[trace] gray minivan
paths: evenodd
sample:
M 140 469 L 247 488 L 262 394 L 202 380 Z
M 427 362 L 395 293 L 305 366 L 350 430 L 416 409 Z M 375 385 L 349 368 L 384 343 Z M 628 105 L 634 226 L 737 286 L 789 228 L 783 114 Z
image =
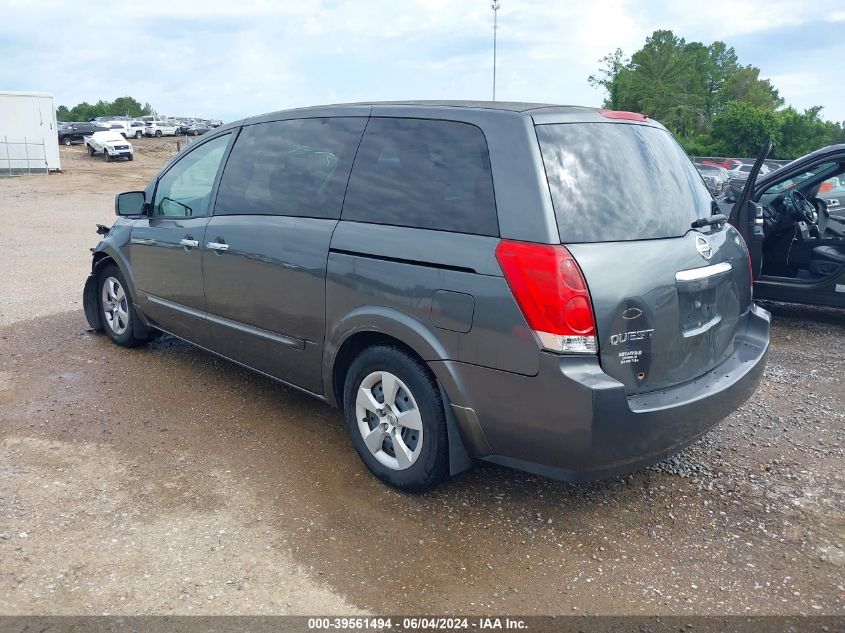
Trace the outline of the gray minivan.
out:
M 246 119 L 213 130 L 172 158 L 144 191 L 117 195 L 117 220 L 94 250 L 92 272 L 84 288 L 84 306 L 89 323 L 120 345 L 135 346 L 163 331 L 343 408 L 353 444 L 367 467 L 383 481 L 406 490 L 424 490 L 481 459 L 573 482 L 621 474 L 661 460 L 697 439 L 749 397 L 762 377 L 769 340 L 770 315 L 753 304 L 748 249 L 738 232 L 724 220 L 696 169 L 665 127 L 641 115 L 590 108 L 499 102 L 408 102 L 338 105 L 291 110 Z

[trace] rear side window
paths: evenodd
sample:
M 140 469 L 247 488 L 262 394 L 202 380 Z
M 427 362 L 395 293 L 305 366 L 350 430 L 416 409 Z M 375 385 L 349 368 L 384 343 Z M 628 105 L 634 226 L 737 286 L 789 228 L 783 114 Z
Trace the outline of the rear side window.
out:
M 240 214 L 293 216 L 338 219 L 352 161 L 366 122 L 366 118 L 338 117 L 290 120 L 262 123 L 245 127 L 236 142 L 225 167 L 215 205 L 214 215 L 231 215 Z
M 536 126 L 561 241 L 565 243 L 639 240 L 681 236 L 690 230 L 694 219 L 711 215 L 712 197 L 692 163 L 671 135 L 665 130 L 643 125 L 608 123 L 568 123 Z
M 483 133 L 474 125 L 448 121 L 373 117 L 368 124 L 354 164 L 343 208 L 343 219 L 354 221 L 495 236 L 499 233 L 488 149 Z

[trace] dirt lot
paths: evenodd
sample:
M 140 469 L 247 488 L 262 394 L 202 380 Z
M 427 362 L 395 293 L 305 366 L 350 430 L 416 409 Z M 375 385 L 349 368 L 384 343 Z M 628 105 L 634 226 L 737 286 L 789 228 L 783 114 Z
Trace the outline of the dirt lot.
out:
M 134 163 L 109 163 L 88 157 L 79 147 L 61 150 L 66 174 L 0 180 L 0 227 L 7 242 L 0 259 L 0 613 L 392 613 L 811 614 L 845 614 L 845 362 L 842 355 L 845 312 L 775 305 L 773 344 L 765 381 L 753 399 L 703 440 L 661 467 L 609 482 L 573 486 L 484 465 L 424 496 L 403 495 L 376 482 L 356 459 L 338 411 L 168 337 L 145 349 L 124 350 L 87 331 L 79 300 L 97 222 L 111 222 L 113 193 L 140 188 L 173 150 L 173 140 L 142 140 Z

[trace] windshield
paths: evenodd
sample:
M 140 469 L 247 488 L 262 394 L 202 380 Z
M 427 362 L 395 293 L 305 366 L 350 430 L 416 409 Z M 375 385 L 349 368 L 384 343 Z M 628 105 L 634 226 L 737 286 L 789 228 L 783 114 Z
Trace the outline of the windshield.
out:
M 638 240 L 681 236 L 690 230 L 693 220 L 711 215 L 712 197 L 692 163 L 668 131 L 650 126 L 612 123 L 568 123 L 536 126 L 561 239 L 563 243 Z
M 812 179 L 834 167 L 837 163 L 827 162 L 818 165 L 807 171 L 792 177 L 776 184 L 766 190 L 763 195 L 768 195 L 780 193 L 788 189 L 799 187 L 808 180 Z

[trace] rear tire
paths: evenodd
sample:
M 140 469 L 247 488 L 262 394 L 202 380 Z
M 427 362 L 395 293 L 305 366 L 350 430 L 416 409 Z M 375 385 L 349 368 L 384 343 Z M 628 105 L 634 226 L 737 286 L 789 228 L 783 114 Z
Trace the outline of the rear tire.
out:
M 128 290 L 128 285 L 118 267 L 114 264 L 110 264 L 103 267 L 98 275 L 97 290 L 97 296 L 99 314 L 104 331 L 115 344 L 125 347 L 134 347 L 148 343 L 152 338 L 139 339 L 134 336 L 134 325 L 137 318 Z
M 140 139 L 142 136 L 142 132 L 138 131 L 137 130 L 134 136 L 135 139 Z
M 441 482 L 448 473 L 448 441 L 445 410 L 436 381 L 425 364 L 400 347 L 379 345 L 364 350 L 349 367 L 344 386 L 344 408 L 347 425 L 353 444 L 361 459 L 373 474 L 384 482 L 404 491 L 419 492 L 431 489 Z

